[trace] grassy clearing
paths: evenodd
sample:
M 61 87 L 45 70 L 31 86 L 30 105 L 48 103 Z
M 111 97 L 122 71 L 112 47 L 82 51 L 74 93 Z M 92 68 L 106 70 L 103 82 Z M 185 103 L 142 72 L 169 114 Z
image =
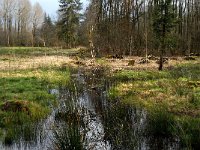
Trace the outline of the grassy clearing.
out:
M 109 94 L 110 98 L 113 99 L 119 98 L 124 103 L 133 105 L 139 107 L 145 108 L 149 113 L 149 131 L 155 135 L 174 135 L 180 138 L 183 143 L 189 148 L 200 146 L 200 96 L 200 63 L 189 63 L 182 65 L 180 65 L 171 70 L 166 70 L 161 72 L 155 71 L 128 71 L 124 70 L 116 73 L 113 78 L 118 81 L 118 84 L 111 88 Z
M 173 112 L 179 114 L 183 113 L 190 116 L 195 116 L 199 117 L 200 113 L 199 111 L 200 101 L 200 75 L 199 77 L 200 71 L 200 64 L 188 64 L 183 66 L 179 66 L 174 69 L 170 71 L 165 71 L 161 72 L 155 71 L 120 71 L 114 75 L 115 80 L 120 81 L 117 86 L 111 88 L 110 92 L 110 96 L 114 98 L 117 97 L 121 97 L 124 101 L 140 105 L 145 107 L 150 108 L 155 106 L 155 104 L 166 106 L 170 112 Z

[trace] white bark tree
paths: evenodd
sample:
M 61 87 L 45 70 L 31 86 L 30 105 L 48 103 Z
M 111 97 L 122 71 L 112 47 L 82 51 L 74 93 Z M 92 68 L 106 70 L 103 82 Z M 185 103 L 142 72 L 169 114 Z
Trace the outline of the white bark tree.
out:
M 30 26 L 31 19 L 30 21 L 31 13 L 31 11 L 32 7 L 29 0 L 18 0 L 17 2 L 17 6 L 15 7 L 17 7 L 16 11 L 15 15 L 16 13 L 16 25 L 17 27 L 15 28 L 16 30 L 18 42 L 18 44 L 22 44 L 23 46 L 23 41 L 24 43 L 27 38 L 26 35 L 27 35 L 28 29 Z
M 16 4 L 16 0 L 3 0 L 1 4 L 2 13 L 3 23 L 3 30 L 5 34 L 5 38 L 7 41 L 7 46 L 10 46 L 10 39 L 12 31 L 12 25 L 14 12 Z
M 34 4 L 32 11 L 32 18 L 31 16 L 32 20 L 31 18 L 32 22 L 32 46 L 35 46 L 36 36 L 36 34 L 37 28 L 41 26 L 43 22 L 44 18 L 44 13 L 42 8 L 38 2 Z

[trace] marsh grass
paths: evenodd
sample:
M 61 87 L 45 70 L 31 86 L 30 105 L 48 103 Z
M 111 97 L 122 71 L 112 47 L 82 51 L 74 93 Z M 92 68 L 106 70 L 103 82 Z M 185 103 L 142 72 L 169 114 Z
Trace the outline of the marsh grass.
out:
M 117 84 L 110 89 L 109 94 L 110 99 L 120 99 L 123 103 L 132 105 L 143 108 L 147 110 L 149 114 L 149 126 L 148 128 L 151 134 L 158 136 L 173 136 L 178 137 L 181 141 L 181 143 L 189 148 L 194 148 L 200 145 L 200 121 L 199 123 L 200 115 L 200 75 L 200 63 L 188 63 L 176 66 L 173 70 L 166 70 L 161 72 L 155 71 L 121 71 L 116 73 L 112 79 L 117 80 Z
M 130 106 L 121 104 L 119 101 L 118 102 L 110 104 L 110 105 L 103 114 L 103 121 L 105 133 L 105 140 L 108 140 L 111 144 L 112 142 L 112 148 L 115 149 L 136 149 L 138 142 L 141 137 L 141 136 L 143 133 L 143 131 L 139 129 L 138 128 L 136 124 L 138 123 L 141 117 L 140 115 L 135 112 L 137 110 L 132 109 Z M 132 124 L 133 118 L 132 112 L 133 114 L 134 112 L 134 121 L 135 125 Z M 140 127 L 142 128 L 143 125 L 141 123 Z
M 49 88 L 53 88 L 61 86 L 67 85 L 70 79 L 70 74 L 68 69 L 64 70 L 60 70 L 59 68 L 42 68 L 38 69 L 28 70 L 6 73 L 4 70 L 0 72 L 3 77 L 0 80 L 0 91 L 2 91 L 0 94 L 1 104 L 8 101 L 15 100 L 24 100 L 32 102 L 39 104 L 44 107 L 49 106 L 53 103 L 55 103 L 55 96 L 48 93 Z
M 176 78 L 182 78 L 187 80 L 198 81 L 200 80 L 200 75 L 199 77 L 200 71 L 200 61 L 194 64 L 194 63 L 181 64 L 176 67 L 172 70 L 170 72 L 171 77 L 178 79 Z
M 185 116 L 186 117 L 178 118 L 177 117 L 176 124 L 176 128 L 175 132 L 174 132 L 177 137 L 180 137 L 181 141 L 182 144 L 187 146 L 189 150 L 190 149 L 198 149 L 200 144 L 199 141 L 200 143 L 200 118 L 192 118 Z
M 68 99 L 70 100 L 63 102 L 65 103 L 59 111 L 57 112 L 55 117 L 59 125 L 53 129 L 53 149 L 65 150 L 67 149 L 80 150 L 84 149 L 83 147 L 84 143 L 83 134 L 81 131 L 81 130 L 83 126 L 83 118 L 79 109 L 75 107 L 75 104 L 73 100 L 72 99 Z
M 115 73 L 114 77 L 116 80 L 123 81 L 140 81 L 155 80 L 164 78 L 168 78 L 168 73 L 166 72 L 150 71 L 136 71 L 125 70 Z
M 68 64 L 73 60 L 68 56 L 79 53 L 80 48 L 74 49 L 64 49 L 54 48 L 30 47 L 0 47 L 0 70 L 9 71 L 15 71 L 31 69 L 35 69 L 43 67 L 54 67 L 52 66 L 60 67 L 63 63 Z
M 54 149 L 58 149 L 63 150 L 70 149 L 79 150 L 83 149 L 83 137 L 81 134 L 81 128 L 80 117 L 77 111 L 73 111 L 75 112 L 69 112 L 64 115 L 60 116 L 64 122 L 64 125 L 59 127 L 60 128 L 55 129 L 53 133 L 54 133 L 53 144 Z
M 170 137 L 174 131 L 175 127 L 175 120 L 174 115 L 168 113 L 166 108 L 162 106 L 161 107 L 157 107 L 149 113 L 148 120 L 148 126 L 147 128 L 148 134 L 152 135 L 156 137 L 162 136 L 166 137 Z
M 78 49 L 70 49 L 70 50 L 54 48 L 44 48 L 36 47 L 38 48 L 26 47 L 0 47 L 0 129 L 2 132 L 1 136 L 5 144 L 11 144 L 14 140 L 16 141 L 20 136 L 28 140 L 34 135 L 34 130 L 33 128 L 36 123 L 47 117 L 53 107 L 57 107 L 58 103 L 55 95 L 51 95 L 49 92 L 50 89 L 55 89 L 62 86 L 66 86 L 69 82 L 70 78 L 70 71 L 68 65 L 62 66 L 63 63 L 68 64 L 69 60 L 68 55 L 75 54 L 80 50 Z
M 3 126 L 4 132 L 1 137 L 2 137 L 2 140 L 5 145 L 11 145 L 15 140 L 15 142 L 20 141 L 21 138 L 26 141 L 31 141 L 35 139 L 36 139 L 36 135 L 35 130 L 36 132 L 36 126 L 34 126 L 33 122 L 35 123 L 36 119 L 35 121 L 36 118 L 32 118 L 32 117 L 25 114 L 21 112 L 15 112 L 15 114 L 14 114 L 10 112 L 6 114 L 3 115 L 7 115 L 4 118 L 4 123 L 3 121 L 4 127 Z M 39 116 L 43 118 L 43 117 L 45 116 Z M 41 113 L 44 111 L 43 109 Z M 37 119 L 39 119 L 38 117 L 37 115 Z
M 190 69 L 188 64 L 186 67 L 187 72 L 191 72 L 188 74 L 179 70 L 185 70 L 183 65 L 176 68 L 172 71 L 167 71 L 159 72 L 155 71 L 150 72 L 142 71 L 124 71 L 116 73 L 114 77 L 118 81 L 118 84 L 110 89 L 109 96 L 113 98 L 117 97 L 121 97 L 124 101 L 132 103 L 137 103 L 144 106 L 149 107 L 153 107 L 157 104 L 167 105 L 168 111 L 176 113 L 181 113 L 179 112 L 187 113 L 188 110 L 188 115 L 200 116 L 198 107 L 199 106 L 199 93 L 200 89 L 199 80 L 200 68 L 199 64 L 193 64 Z M 179 73 L 179 76 L 176 75 Z

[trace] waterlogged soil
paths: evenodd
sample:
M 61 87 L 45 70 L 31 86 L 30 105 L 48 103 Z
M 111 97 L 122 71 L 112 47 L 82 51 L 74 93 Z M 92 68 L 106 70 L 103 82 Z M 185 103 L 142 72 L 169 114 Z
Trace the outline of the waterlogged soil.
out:
M 144 110 L 120 103 L 118 99 L 110 101 L 108 98 L 108 90 L 115 82 L 108 80 L 110 79 L 105 78 L 104 71 L 100 69 L 94 69 L 89 71 L 80 70 L 72 75 L 72 81 L 68 86 L 50 90 L 50 94 L 55 94 L 60 104 L 58 108 L 52 110 L 52 112 L 47 119 L 31 126 L 30 124 L 27 131 L 27 126 L 22 126 L 18 129 L 21 133 L 18 139 L 19 140 L 3 142 L 0 143 L 0 149 L 4 150 L 32 150 L 65 149 L 69 148 L 70 142 L 76 141 L 78 149 L 97 150 L 110 150 L 114 149 L 125 150 L 140 149 L 144 150 L 149 149 L 181 149 L 179 140 L 174 137 L 154 137 L 148 134 L 147 135 L 148 119 L 148 113 Z M 63 134 L 58 131 L 67 131 L 67 133 Z

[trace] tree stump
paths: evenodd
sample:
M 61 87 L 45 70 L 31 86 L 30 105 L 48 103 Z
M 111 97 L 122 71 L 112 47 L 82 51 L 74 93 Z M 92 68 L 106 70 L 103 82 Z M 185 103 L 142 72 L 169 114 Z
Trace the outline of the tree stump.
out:
M 135 64 L 135 60 L 129 60 L 128 65 L 129 66 L 134 66 Z

